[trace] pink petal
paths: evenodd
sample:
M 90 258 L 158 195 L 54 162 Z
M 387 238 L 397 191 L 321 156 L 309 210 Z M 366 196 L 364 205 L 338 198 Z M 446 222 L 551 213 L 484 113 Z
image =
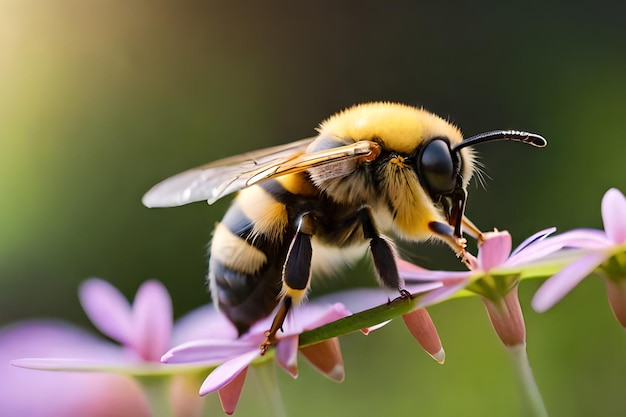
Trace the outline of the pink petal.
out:
M 215 369 L 204 381 L 200 389 L 200 395 L 205 395 L 207 394 L 223 388 L 231 382 L 257 358 L 260 357 L 260 349 L 256 348 L 256 349 L 247 353 L 234 358 L 224 363 Z
M 288 316 L 284 326 L 285 332 L 279 335 L 279 339 L 285 337 L 292 335 L 298 335 L 304 331 L 311 330 L 326 324 L 340 319 L 349 316 L 350 312 L 340 303 L 336 303 L 332 305 L 327 305 L 321 306 L 310 303 L 302 306 L 294 310 L 292 315 Z
M 294 378 L 296 378 L 298 374 L 297 360 L 297 356 L 299 339 L 297 335 L 282 338 L 276 346 L 276 357 L 279 364 L 282 368 Z
M 414 284 L 410 281 L 407 281 L 404 289 L 408 291 L 412 295 L 417 295 L 429 292 L 443 287 L 445 285 L 441 282 L 421 283 Z M 466 273 L 463 273 L 465 277 Z
M 623 327 L 626 327 L 626 280 L 621 280 L 617 282 L 607 278 L 604 279 L 606 286 L 609 303 L 616 318 Z
M 360 288 L 356 289 L 341 291 L 328 294 L 315 298 L 311 303 L 342 303 L 351 313 L 355 314 L 385 304 L 390 300 L 400 295 L 397 290 L 390 291 L 380 288 Z M 410 293 L 414 295 L 426 292 L 440 287 L 444 284 L 429 280 L 424 282 L 407 282 L 406 288 Z
M 21 368 L 36 370 L 63 371 L 101 371 L 108 368 L 115 368 L 117 369 L 133 365 L 122 360 L 114 361 L 104 361 L 97 359 L 81 359 L 67 358 L 45 357 L 39 357 L 37 358 L 27 358 L 15 359 L 10 361 L 11 365 Z
M 203 416 L 205 399 L 199 396 L 197 390 L 198 380 L 196 375 L 183 373 L 178 375 L 172 375 L 170 385 L 170 397 L 172 412 L 172 416 L 181 417 L 199 417 Z
M 337 382 L 342 382 L 345 377 L 344 364 L 340 346 L 339 339 L 335 337 L 316 344 L 301 348 L 300 350 L 303 355 L 316 370 L 331 379 Z
M 626 243 L 626 199 L 622 193 L 616 188 L 612 188 L 607 191 L 603 197 L 601 205 L 602 217 L 606 234 L 611 241 L 616 244 Z
M 130 304 L 118 290 L 106 281 L 96 278 L 92 278 L 82 283 L 79 289 L 79 299 L 85 313 L 92 322 L 102 333 L 115 340 L 125 345 L 132 343 L 134 330 L 132 324 L 132 314 Z
M 486 298 L 482 299 L 487 311 L 493 327 L 503 343 L 507 347 L 521 346 L 525 344 L 526 340 L 526 332 L 524 319 L 518 296 L 518 287 L 517 285 L 496 303 Z
M 593 252 L 577 260 L 564 268 L 545 282 L 534 295 L 532 302 L 532 307 L 539 312 L 544 312 L 553 306 L 569 292 L 598 266 L 607 259 L 608 255 L 602 252 Z
M 146 361 L 158 362 L 169 346 L 173 322 L 172 313 L 172 306 L 169 294 L 164 286 L 159 281 L 151 280 L 142 284 L 138 291 L 133 304 L 134 334 L 133 344 L 137 354 Z
M 340 303 L 353 314 L 382 305 L 388 301 L 388 295 L 386 291 L 380 288 L 356 288 L 358 289 L 347 290 L 330 293 L 314 299 L 310 302 L 317 304 L 329 304 Z
M 509 257 L 510 258 L 522 251 L 526 249 L 526 248 L 535 244 L 538 242 L 542 241 L 548 236 L 556 231 L 555 227 L 542 230 L 532 235 L 526 239 L 519 245 L 515 248 Z
M 450 280 L 457 281 L 460 279 L 465 279 L 472 275 L 473 271 L 441 271 L 423 270 L 423 272 L 399 270 L 399 272 L 401 277 L 405 280 L 405 285 L 413 284 L 419 281 L 428 281 L 433 282 Z
M 100 358 L 119 359 L 123 353 L 121 348 L 103 340 L 99 339 L 80 329 L 60 322 L 42 321 L 14 324 L 0 329 L 0 379 L 2 387 L 0 391 L 0 416 L 31 416 L 64 417 L 68 416 L 101 417 L 105 415 L 125 417 L 137 416 L 146 417 L 150 415 L 147 402 L 138 384 L 131 378 L 120 375 L 96 373 L 43 372 L 23 369 L 8 365 L 10 360 L 21 357 L 67 356 L 87 360 L 96 360 Z
M 160 361 L 168 363 L 192 363 L 197 362 L 205 364 L 216 363 L 221 363 L 234 357 L 246 354 L 251 351 L 259 351 L 259 344 L 246 342 L 239 340 L 224 340 L 214 339 L 212 340 L 200 340 L 188 342 L 175 347 L 163 355 Z
M 238 335 L 237 331 L 233 324 L 220 312 L 211 303 L 202 307 L 198 308 L 178 319 L 174 325 L 171 340 L 171 345 L 174 346 L 190 341 L 204 339 L 213 339 L 232 340 L 237 339 Z
M 402 271 L 407 274 L 414 273 L 419 274 L 432 272 L 428 270 L 417 265 L 411 263 L 405 260 L 397 258 L 396 261 L 397 267 L 399 271 Z
M 458 292 L 464 289 L 467 285 L 469 281 L 469 277 L 468 279 L 460 279 L 453 283 L 451 282 L 450 284 L 434 290 L 419 299 L 418 303 L 418 307 L 421 308 L 429 306 L 445 301 Z
M 247 372 L 247 368 L 244 368 L 234 379 L 223 388 L 218 391 L 218 393 L 223 410 L 226 414 L 231 415 L 233 414 L 236 408 L 243 386 Z
M 565 233 L 544 239 L 529 246 L 511 256 L 507 261 L 504 266 L 513 266 L 533 262 L 548 256 L 561 249 L 566 248 L 577 248 L 594 250 L 604 248 L 611 244 L 602 231 L 591 229 L 575 229 Z
M 443 349 L 441 341 L 435 326 L 429 314 L 425 308 L 419 308 L 402 316 L 403 319 L 407 327 L 413 336 L 428 354 L 439 363 L 443 363 L 445 359 L 445 352 Z
M 484 271 L 488 271 L 503 264 L 507 259 L 511 251 L 511 235 L 507 232 L 489 232 L 484 234 L 486 238 L 480 246 L 478 254 L 478 261 L 480 268 Z

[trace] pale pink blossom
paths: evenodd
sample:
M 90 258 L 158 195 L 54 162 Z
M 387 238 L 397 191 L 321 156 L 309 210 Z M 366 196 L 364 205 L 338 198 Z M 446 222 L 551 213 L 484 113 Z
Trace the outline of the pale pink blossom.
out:
M 582 255 L 576 260 L 565 267 L 545 282 L 536 293 L 532 301 L 533 308 L 540 312 L 546 311 L 561 299 L 586 277 L 594 272 L 603 277 L 606 284 L 609 301 L 617 319 L 626 327 L 626 198 L 619 190 L 612 188 L 607 191 L 602 199 L 601 208 L 604 231 L 592 229 L 576 229 L 546 240 L 565 242 L 566 247 L 583 249 Z

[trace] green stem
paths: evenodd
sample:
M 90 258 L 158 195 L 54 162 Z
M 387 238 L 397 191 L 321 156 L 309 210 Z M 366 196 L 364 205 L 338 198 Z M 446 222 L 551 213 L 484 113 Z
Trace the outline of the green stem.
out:
M 527 354 L 525 342 L 514 346 L 509 346 L 506 348 L 512 365 L 515 372 L 522 403 L 524 410 L 524 415 L 530 417 L 548 417 L 548 414 L 537 386 L 531 369 Z
M 277 381 L 276 368 L 273 361 L 266 361 L 253 367 L 259 380 L 259 384 L 263 391 L 264 396 L 268 400 L 271 411 L 271 415 L 274 417 L 287 417 Z
M 326 340 L 337 337 L 367 328 L 395 318 L 414 310 L 417 306 L 418 298 L 400 298 L 383 305 L 351 315 L 342 319 L 335 321 L 310 331 L 303 332 L 299 337 L 299 343 L 300 347 L 311 345 Z
M 170 396 L 170 376 L 140 376 L 135 378 L 140 384 L 148 401 L 152 417 L 173 417 L 173 411 Z
M 401 316 L 419 307 L 424 307 L 419 304 L 419 300 L 425 294 L 418 294 L 410 298 L 405 299 L 401 298 L 368 310 L 363 311 L 301 334 L 299 340 L 300 347 L 306 346 L 366 328 Z M 508 270 L 497 270 L 491 275 L 496 280 L 513 275 L 522 280 L 548 277 L 553 274 L 566 264 L 580 257 L 580 251 L 568 251 L 566 255 L 520 269 L 516 268 Z M 453 295 L 448 299 L 477 295 L 467 290 L 462 290 Z

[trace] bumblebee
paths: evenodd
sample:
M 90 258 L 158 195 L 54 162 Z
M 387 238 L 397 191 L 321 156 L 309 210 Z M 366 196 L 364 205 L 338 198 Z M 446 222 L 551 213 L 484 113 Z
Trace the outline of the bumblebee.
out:
M 210 204 L 230 193 L 239 192 L 221 222 L 217 223 L 210 246 L 208 284 L 214 302 L 236 327 L 241 336 L 252 324 L 272 313 L 280 303 L 262 348 L 264 352 L 272 344 L 292 306 L 300 303 L 306 297 L 312 272 L 328 273 L 361 257 L 369 250 L 380 286 L 405 294 L 397 268 L 393 241 L 382 234 L 389 232 L 401 240 L 420 241 L 432 238 L 444 240 L 462 259 L 465 253 L 464 233 L 479 239 L 482 233 L 464 215 L 468 185 L 476 166 L 472 145 L 497 140 L 520 141 L 540 148 L 546 145 L 545 138 L 535 134 L 510 130 L 491 131 L 464 140 L 459 129 L 445 120 L 423 109 L 395 103 L 376 102 L 353 106 L 330 117 L 318 127 L 318 136 L 224 159 L 180 173 L 156 185 L 144 195 L 142 202 L 148 207 L 173 207 L 204 200 Z

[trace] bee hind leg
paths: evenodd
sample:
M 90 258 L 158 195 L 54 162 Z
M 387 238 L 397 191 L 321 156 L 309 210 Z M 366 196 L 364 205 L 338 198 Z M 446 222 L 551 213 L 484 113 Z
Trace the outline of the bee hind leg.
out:
M 287 315 L 291 308 L 292 304 L 292 300 L 290 296 L 285 296 L 282 300 L 279 308 L 274 318 L 271 326 L 269 330 L 264 333 L 266 337 L 260 346 L 261 351 L 261 355 L 264 355 L 271 346 L 277 342 L 276 337 L 277 332 L 280 330 L 282 331 L 282 326 Z
M 311 237 L 315 232 L 315 226 L 313 216 L 306 213 L 299 219 L 296 233 L 290 244 L 283 269 L 282 274 L 283 288 L 281 293 L 282 297 L 281 303 L 270 328 L 265 334 L 266 338 L 260 346 L 263 355 L 271 345 L 275 344 L 277 340 L 276 336 L 279 330 L 281 330 L 284 322 L 293 304 L 298 304 L 305 296 L 310 283 L 312 251 Z

